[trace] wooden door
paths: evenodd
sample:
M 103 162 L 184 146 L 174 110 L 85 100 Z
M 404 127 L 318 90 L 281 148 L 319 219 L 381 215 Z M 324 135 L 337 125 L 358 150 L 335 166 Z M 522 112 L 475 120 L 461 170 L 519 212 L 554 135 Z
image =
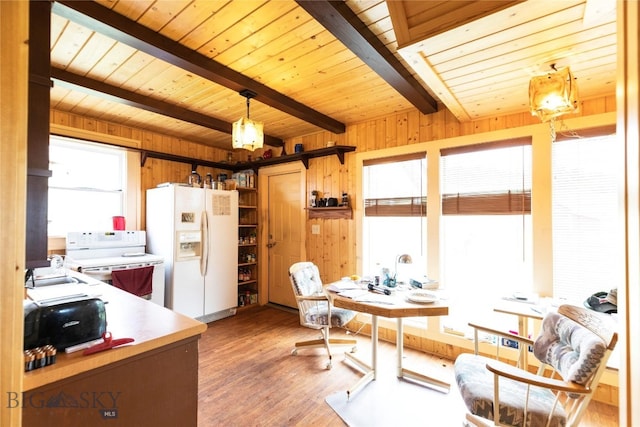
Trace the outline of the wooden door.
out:
M 294 170 L 286 168 L 280 173 L 265 173 L 261 171 L 261 180 L 267 180 L 267 224 L 265 233 L 268 258 L 266 275 L 268 279 L 268 302 L 280 305 L 297 308 L 288 275 L 288 269 L 294 263 L 302 260 L 304 253 L 304 228 L 305 220 L 304 173 L 296 166 Z

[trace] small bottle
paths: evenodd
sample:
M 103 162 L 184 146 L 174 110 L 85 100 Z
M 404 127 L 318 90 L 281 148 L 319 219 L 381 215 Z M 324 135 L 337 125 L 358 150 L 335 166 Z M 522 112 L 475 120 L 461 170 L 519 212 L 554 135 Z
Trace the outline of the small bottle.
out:
M 189 175 L 188 182 L 190 186 L 198 188 L 201 186 L 201 176 L 195 171 L 197 170 L 192 170 L 191 174 Z
M 204 185 L 203 185 L 205 189 L 211 189 L 212 187 L 213 180 L 212 175 L 211 173 L 207 173 L 204 181 Z
M 251 303 L 251 295 L 249 290 L 248 289 L 245 293 L 245 304 L 248 305 Z

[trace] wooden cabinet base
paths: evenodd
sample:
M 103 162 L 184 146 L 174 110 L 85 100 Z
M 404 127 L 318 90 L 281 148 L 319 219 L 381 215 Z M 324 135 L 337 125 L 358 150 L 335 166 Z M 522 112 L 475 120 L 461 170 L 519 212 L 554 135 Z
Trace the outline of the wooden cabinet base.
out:
M 193 337 L 84 373 L 26 392 L 20 397 L 16 396 L 15 403 L 22 407 L 24 426 L 146 426 L 197 426 L 198 385 L 198 337 Z

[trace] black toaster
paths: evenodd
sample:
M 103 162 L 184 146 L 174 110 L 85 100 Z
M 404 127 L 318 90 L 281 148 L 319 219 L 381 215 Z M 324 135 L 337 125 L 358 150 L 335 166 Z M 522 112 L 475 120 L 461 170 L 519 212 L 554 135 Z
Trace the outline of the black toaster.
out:
M 24 301 L 24 350 L 30 349 L 50 344 L 61 350 L 71 346 L 101 338 L 106 331 L 106 314 L 104 302 L 98 298 L 84 298 L 66 300 L 54 303 L 38 304 L 32 301 Z

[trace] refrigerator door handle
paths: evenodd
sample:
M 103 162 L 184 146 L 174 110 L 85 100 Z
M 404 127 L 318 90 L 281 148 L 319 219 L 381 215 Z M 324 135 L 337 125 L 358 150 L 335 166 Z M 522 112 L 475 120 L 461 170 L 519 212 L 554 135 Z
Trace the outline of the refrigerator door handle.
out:
M 206 275 L 208 267 L 208 249 L 209 251 L 208 242 L 209 233 L 208 230 L 208 221 L 207 212 L 203 211 L 201 215 L 201 232 L 202 250 L 200 262 L 200 271 L 202 276 Z

